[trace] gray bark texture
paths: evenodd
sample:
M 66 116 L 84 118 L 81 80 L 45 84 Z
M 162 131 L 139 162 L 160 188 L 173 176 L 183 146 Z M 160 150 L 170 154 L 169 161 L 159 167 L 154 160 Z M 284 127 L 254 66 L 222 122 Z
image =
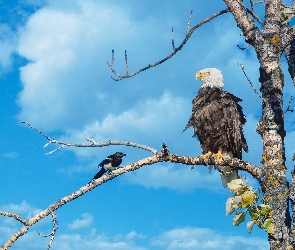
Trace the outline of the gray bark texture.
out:
M 273 234 L 269 234 L 270 250 L 285 249 L 295 249 L 294 224 L 291 226 L 291 218 L 289 210 L 289 201 L 291 201 L 292 207 L 292 212 L 295 211 L 294 207 L 295 189 L 293 181 L 289 183 L 286 178 L 286 173 L 284 143 L 285 132 L 284 127 L 283 95 L 284 77 L 281 69 L 280 60 L 283 52 L 285 52 L 289 68 L 289 73 L 294 81 L 295 68 L 294 30 L 289 25 L 289 16 L 284 15 L 291 7 L 284 6 L 280 0 L 264 0 L 265 8 L 264 22 L 262 29 L 257 26 L 253 14 L 252 18 L 242 0 L 224 0 L 229 9 L 242 32 L 245 37 L 246 42 L 253 46 L 256 52 L 260 65 L 259 71 L 260 75 L 259 81 L 261 84 L 260 90 L 262 95 L 262 115 L 257 127 L 257 132 L 261 135 L 263 142 L 263 152 L 261 174 L 259 180 L 263 194 L 263 203 L 272 207 L 272 215 L 274 222 L 275 230 Z M 293 218 L 294 220 L 294 213 L 292 213 Z

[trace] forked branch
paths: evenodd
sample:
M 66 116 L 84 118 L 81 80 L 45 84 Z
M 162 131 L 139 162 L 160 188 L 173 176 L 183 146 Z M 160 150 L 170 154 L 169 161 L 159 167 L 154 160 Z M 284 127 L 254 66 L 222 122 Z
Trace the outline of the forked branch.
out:
M 175 48 L 174 45 L 174 31 L 172 28 L 172 42 L 173 52 L 161 60 L 142 68 L 135 72 L 131 74 L 128 73 L 128 70 L 127 55 L 125 50 L 126 71 L 126 74 L 124 75 L 121 74 L 116 71 L 113 66 L 114 62 L 114 50 L 112 50 L 112 62 L 107 62 L 107 63 L 111 70 L 117 77 L 118 78 L 111 77 L 113 80 L 118 81 L 123 79 L 132 77 L 150 68 L 156 67 L 172 57 L 180 50 L 181 50 L 195 30 L 204 24 L 219 16 L 228 12 L 230 11 L 226 9 L 216 13 L 200 22 L 191 28 L 190 27 L 190 23 L 192 15 L 191 11 L 190 15 L 186 32 L 186 35 L 182 42 L 179 46 Z
M 126 146 L 135 145 L 140 145 L 140 148 L 145 149 L 149 148 L 153 154 L 152 156 L 138 161 L 127 166 L 118 168 L 110 173 L 103 176 L 97 179 L 94 179 L 87 184 L 76 191 L 58 200 L 52 204 L 46 209 L 36 215 L 32 219 L 27 220 L 15 214 L 6 212 L 0 212 L 0 215 L 12 217 L 24 224 L 24 226 L 17 231 L 2 247 L 1 250 L 6 250 L 13 245 L 15 241 L 23 235 L 35 224 L 49 215 L 53 216 L 52 225 L 52 232 L 47 235 L 38 234 L 44 237 L 51 236 L 51 238 L 47 249 L 50 249 L 58 226 L 55 213 L 59 208 L 68 203 L 92 190 L 98 186 L 115 178 L 125 173 L 136 170 L 144 166 L 151 165 L 160 162 L 167 162 L 178 163 L 190 166 L 199 165 L 214 165 L 215 163 L 221 166 L 229 166 L 233 169 L 243 170 L 249 173 L 260 182 L 261 178 L 261 168 L 253 165 L 248 162 L 237 159 L 229 159 L 216 162 L 214 158 L 205 158 L 202 156 L 197 157 L 189 156 L 182 156 L 175 154 L 171 154 L 168 147 L 164 142 L 162 145 L 162 150 L 158 151 L 147 146 L 128 142 L 128 143 L 121 144 Z M 56 140 L 48 136 L 38 129 L 26 122 L 26 124 L 46 137 L 49 143 L 61 143 Z M 102 147 L 102 144 L 89 139 L 87 140 L 91 142 L 87 147 L 92 147 L 97 144 Z M 66 146 L 80 146 L 80 144 L 72 144 L 67 143 Z
M 83 195 L 92 190 L 96 187 L 117 177 L 127 172 L 134 171 L 144 166 L 151 165 L 160 162 L 168 162 L 179 163 L 190 166 L 195 165 L 201 165 L 214 164 L 214 160 L 207 161 L 202 157 L 196 157 L 182 156 L 174 154 L 170 154 L 167 145 L 163 143 L 163 150 L 157 153 L 150 157 L 143 159 L 131 164 L 124 167 L 119 168 L 113 171 L 109 174 L 105 175 L 100 178 L 92 180 L 91 182 L 82 187 L 76 191 L 60 199 L 54 203 L 49 206 L 48 208 L 36 215 L 25 223 L 25 225 L 10 238 L 2 247 L 3 250 L 6 250 L 13 245 L 13 244 L 18 238 L 27 233 L 30 227 L 41 220 L 47 216 L 51 214 L 54 220 L 52 233 L 50 235 L 52 236 L 49 245 L 48 244 L 49 249 L 53 241 L 57 228 L 57 224 L 54 212 L 64 205 Z M 261 173 L 261 169 L 247 162 L 237 159 L 230 159 L 217 163 L 220 165 L 225 165 L 230 166 L 234 169 L 244 170 L 248 172 L 257 179 L 260 180 Z M 6 215 L 3 212 L 2 215 Z
M 27 122 L 21 122 L 25 124 L 26 124 L 31 128 L 43 135 L 48 141 L 43 147 L 44 148 L 51 144 L 56 144 L 61 146 L 47 153 L 46 154 L 46 155 L 50 155 L 60 149 L 67 146 L 68 147 L 102 147 L 106 146 L 115 145 L 129 146 L 143 149 L 149 151 L 154 154 L 158 151 L 157 150 L 148 146 L 132 142 L 118 141 L 112 141 L 110 140 L 106 142 L 97 142 L 93 139 L 89 138 L 86 138 L 86 141 L 91 142 L 87 144 L 75 143 L 71 143 L 60 141 L 57 140 L 50 137 L 40 130 L 29 123 Z
M 22 217 L 21 216 L 14 213 L 7 212 L 1 211 L 0 210 L 0 215 L 8 217 L 11 217 L 25 225 L 28 223 L 28 220 Z

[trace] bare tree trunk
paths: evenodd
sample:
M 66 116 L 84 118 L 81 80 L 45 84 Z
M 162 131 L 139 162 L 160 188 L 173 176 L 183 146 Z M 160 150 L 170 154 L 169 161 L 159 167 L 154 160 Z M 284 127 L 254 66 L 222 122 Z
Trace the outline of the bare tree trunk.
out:
M 263 165 L 261 182 L 261 186 L 264 197 L 262 202 L 269 205 L 272 207 L 272 214 L 275 226 L 275 233 L 269 236 L 270 249 L 285 249 L 289 244 L 289 231 L 291 224 L 290 214 L 288 209 L 289 189 L 288 183 L 286 179 L 285 154 L 284 151 L 284 140 L 285 132 L 284 128 L 282 92 L 283 84 L 283 75 L 280 66 L 279 61 L 272 58 L 270 61 L 268 56 L 266 59 L 261 61 L 260 75 L 261 89 L 263 99 L 262 110 L 262 116 L 256 130 L 261 134 L 263 141 L 263 155 L 262 159 Z
M 263 165 L 260 183 L 264 197 L 262 202 L 272 207 L 272 215 L 274 222 L 275 230 L 273 234 L 269 234 L 270 249 L 286 249 L 293 243 L 289 234 L 291 224 L 291 220 L 288 208 L 289 196 L 289 184 L 286 178 L 286 173 L 284 143 L 285 131 L 284 127 L 283 94 L 284 79 L 280 63 L 280 58 L 285 47 L 289 46 L 287 34 L 288 26 L 281 18 L 281 14 L 282 4 L 280 0 L 265 0 L 265 16 L 264 29 L 260 31 L 249 17 L 246 8 L 241 1 L 228 0 L 224 0 L 230 10 L 243 33 L 247 42 L 253 46 L 256 52 L 260 65 L 260 76 L 259 80 L 261 84 L 260 90 L 262 94 L 262 116 L 257 127 L 257 132 L 261 135 L 263 142 L 263 154 L 262 161 Z M 289 71 L 293 73 L 293 69 L 292 64 L 289 64 Z M 289 56 L 290 60 L 293 57 Z

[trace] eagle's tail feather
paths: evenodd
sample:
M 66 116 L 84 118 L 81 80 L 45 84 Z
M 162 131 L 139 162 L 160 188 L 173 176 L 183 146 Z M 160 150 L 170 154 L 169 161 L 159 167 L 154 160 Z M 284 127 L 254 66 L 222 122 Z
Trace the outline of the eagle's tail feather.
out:
M 227 166 L 222 166 L 216 165 L 215 167 L 220 173 L 222 184 L 224 188 L 228 188 L 227 184 L 233 180 L 240 178 L 240 177 L 237 170 L 233 170 L 231 167 Z M 227 158 L 233 158 L 233 156 L 231 152 L 222 152 L 222 155 L 226 157 Z

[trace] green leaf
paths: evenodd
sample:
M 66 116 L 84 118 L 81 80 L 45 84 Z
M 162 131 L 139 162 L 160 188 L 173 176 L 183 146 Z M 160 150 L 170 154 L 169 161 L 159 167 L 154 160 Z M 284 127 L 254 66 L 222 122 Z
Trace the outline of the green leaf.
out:
M 236 226 L 240 225 L 245 219 L 246 215 L 246 211 L 243 211 L 245 212 L 235 214 L 233 220 L 233 225 Z
M 247 224 L 247 228 L 249 235 L 252 231 L 253 227 L 255 223 L 253 220 L 250 220 Z
M 263 225 L 263 227 L 266 231 L 266 232 L 270 233 L 274 233 L 274 224 L 272 220 L 273 219 L 266 219 Z
M 235 179 L 231 181 L 232 182 L 227 183 L 227 185 L 230 191 L 236 193 L 243 189 L 244 187 L 244 185 L 242 179 Z
M 259 214 L 255 208 L 254 206 L 254 208 L 250 208 L 249 210 L 249 214 L 252 220 L 257 221 L 259 218 Z
M 226 203 L 226 216 L 232 213 L 241 207 L 241 205 L 242 197 L 240 196 L 235 196 L 228 198 L 228 199 Z
M 271 211 L 272 210 L 270 206 L 268 205 L 262 204 L 258 206 L 259 211 L 260 209 L 260 214 L 264 216 L 265 215 Z

